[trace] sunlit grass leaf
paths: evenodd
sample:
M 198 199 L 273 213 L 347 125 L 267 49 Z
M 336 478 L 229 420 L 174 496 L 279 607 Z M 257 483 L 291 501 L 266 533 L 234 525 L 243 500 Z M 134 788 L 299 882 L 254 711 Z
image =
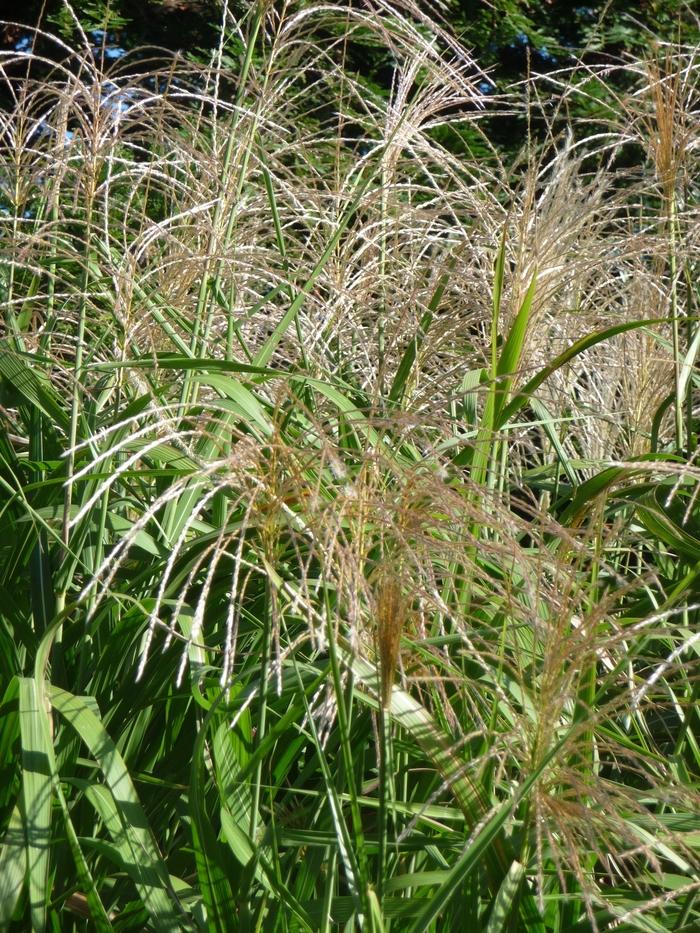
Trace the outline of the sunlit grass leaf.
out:
M 218 702 L 210 708 L 197 737 L 192 756 L 189 807 L 191 822 L 192 841 L 199 884 L 207 917 L 207 928 L 213 933 L 224 928 L 239 913 L 232 886 L 232 874 L 228 867 L 224 845 L 220 842 L 212 828 L 206 802 L 204 769 L 205 741 L 210 723 L 216 715 Z
M 532 395 L 550 376 L 569 362 L 587 350 L 618 335 L 648 326 L 651 322 L 647 319 L 622 323 L 590 333 L 576 341 L 566 350 L 555 358 L 518 390 L 512 400 L 504 405 L 495 424 L 497 430 L 507 423 L 527 402 Z
M 33 931 L 44 931 L 47 920 L 47 908 L 50 896 L 49 881 L 53 787 L 53 777 L 55 766 L 48 716 L 43 691 L 35 678 L 20 678 L 19 683 L 19 711 L 22 753 L 22 791 L 21 804 L 25 838 L 25 863 L 30 906 L 31 926 Z
M 8 928 L 13 914 L 21 896 L 25 881 L 27 860 L 26 839 L 22 811 L 19 803 L 14 806 L 4 835 L 0 841 L 0 930 L 4 931 Z
M 507 928 L 509 918 L 512 914 L 514 904 L 516 900 L 525 875 L 525 869 L 521 863 L 514 861 L 507 873 L 493 903 L 487 925 L 484 933 L 500 933 Z M 540 929 L 544 930 L 543 924 Z
M 42 374 L 31 367 L 25 359 L 0 342 L 0 375 L 8 387 L 25 401 L 39 410 L 48 418 L 50 423 L 55 425 L 68 432 L 69 420 L 60 398 Z
M 109 793 L 104 789 L 95 790 L 93 802 L 101 804 L 105 818 L 109 816 L 108 826 L 113 833 L 118 848 L 127 847 L 128 856 L 125 860 L 136 875 L 144 903 L 157 929 L 165 931 L 182 929 L 188 925 L 187 918 L 170 884 L 168 874 L 153 837 L 151 829 L 121 755 L 96 714 L 91 704 L 51 684 L 48 688 L 48 695 L 53 706 L 82 739 L 102 771 Z

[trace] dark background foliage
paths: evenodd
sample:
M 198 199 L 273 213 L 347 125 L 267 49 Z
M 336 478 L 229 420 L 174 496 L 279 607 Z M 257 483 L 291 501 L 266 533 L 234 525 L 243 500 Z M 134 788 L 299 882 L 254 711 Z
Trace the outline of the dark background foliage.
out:
M 700 21 L 685 0 L 640 0 L 632 9 L 627 0 L 491 0 L 450 0 L 441 13 L 446 24 L 474 54 L 475 59 L 490 78 L 480 82 L 480 89 L 491 99 L 529 75 L 573 67 L 578 60 L 593 66 L 621 61 L 626 56 L 645 56 L 658 40 L 693 45 L 700 41 Z M 92 54 L 107 65 L 129 50 L 149 46 L 161 47 L 200 61 L 207 61 L 217 42 L 222 0 L 74 0 L 72 7 L 93 46 Z M 40 25 L 50 32 L 58 33 L 67 44 L 82 45 L 74 20 L 62 0 L 27 0 L 19 7 L 14 0 L 0 1 L 0 19 L 7 21 L 0 29 L 0 49 L 22 51 L 30 48 L 31 36 L 23 27 Z M 482 125 L 492 145 L 511 163 L 529 133 L 540 139 L 562 119 L 583 118 L 597 122 L 602 111 L 594 101 L 579 99 L 557 118 L 552 104 L 550 116 L 517 117 L 510 109 L 505 117 L 498 106 L 493 106 Z M 350 42 L 347 48 L 349 70 L 362 77 L 375 93 L 388 93 L 393 77 L 393 65 L 384 49 Z M 459 131 L 437 132 L 443 145 L 472 159 L 491 160 L 493 153 L 473 126 L 465 124 Z M 234 15 L 243 16 L 248 5 L 244 0 L 232 0 L 228 7 Z M 49 59 L 56 55 L 56 46 L 39 43 L 39 51 Z M 621 72 L 608 76 L 608 89 L 626 80 Z M 0 107 L 7 107 L 11 99 L 7 88 L 0 88 Z M 21 61 L 5 72 L 21 79 L 23 72 Z
M 538 0 L 532 3 L 527 0 L 451 0 L 444 15 L 452 28 L 474 52 L 481 66 L 490 70 L 497 85 L 526 75 L 529 69 L 541 71 L 569 64 L 575 55 L 583 55 L 590 61 L 642 51 L 657 39 L 695 42 L 700 35 L 698 22 L 689 4 L 680 0 L 641 0 L 632 7 L 627 0 Z M 85 27 L 104 30 L 108 55 L 116 49 L 155 44 L 197 56 L 214 45 L 221 0 L 74 0 L 72 5 Z M 0 3 L 0 17 L 12 23 L 34 25 L 41 20 L 69 40 L 74 34 L 73 23 L 61 0 L 29 0 L 19 5 L 13 0 Z M 22 25 L 4 25 L 0 39 L 4 48 L 11 48 L 23 39 Z M 358 65 L 374 76 L 382 77 L 382 63 L 365 50 Z M 246 8 L 238 0 L 230 5 L 235 14 L 237 5 Z

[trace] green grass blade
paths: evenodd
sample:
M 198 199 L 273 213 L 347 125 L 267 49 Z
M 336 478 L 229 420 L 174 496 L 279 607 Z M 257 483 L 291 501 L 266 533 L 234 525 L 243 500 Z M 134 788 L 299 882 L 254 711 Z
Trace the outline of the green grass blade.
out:
M 372 172 L 368 172 L 363 179 L 361 172 L 355 182 L 355 193 L 353 199 L 342 214 L 332 235 L 326 245 L 307 280 L 301 287 L 280 321 L 253 359 L 253 365 L 263 367 L 267 365 L 279 343 L 290 326 L 294 321 L 323 270 L 335 252 L 348 225 L 357 212 L 363 196 L 374 176 Z
M 0 931 L 7 930 L 23 889 L 25 881 L 27 858 L 25 847 L 25 834 L 21 809 L 19 803 L 13 807 L 5 834 L 0 844 Z
M 519 892 L 525 873 L 524 866 L 517 861 L 513 861 L 494 901 L 487 925 L 483 933 L 502 933 L 506 928 Z
M 51 684 L 47 689 L 51 703 L 77 733 L 88 748 L 101 769 L 112 796 L 117 823 L 112 824 L 116 832 L 123 833 L 130 850 L 130 862 L 139 879 L 139 884 L 144 903 L 156 928 L 163 931 L 175 931 L 187 926 L 183 910 L 170 886 L 168 873 L 154 840 L 146 817 L 125 764 L 117 748 L 90 704 L 83 698 L 75 696 Z
M 519 364 L 526 336 L 536 290 L 537 278 L 534 274 L 520 308 L 513 323 L 491 376 L 491 381 L 473 453 L 469 452 L 458 456 L 455 462 L 461 465 L 465 462 L 465 457 L 471 458 L 471 477 L 476 484 L 482 485 L 486 478 L 489 462 L 498 447 L 495 433 L 503 424 L 501 413 L 508 399 L 511 383 Z M 495 339 L 492 334 L 492 346 Z
M 36 678 L 20 678 L 19 683 L 19 710 L 22 756 L 22 796 L 26 849 L 26 866 L 30 906 L 31 928 L 38 933 L 46 928 L 49 895 L 49 874 L 51 835 L 53 748 L 48 725 L 48 716 Z
M 34 368 L 29 367 L 20 355 L 10 350 L 0 342 L 0 380 L 4 380 L 16 395 L 43 413 L 51 422 L 67 432 L 69 428 L 70 422 L 60 398 L 45 378 L 37 373 Z
M 542 402 L 535 398 L 530 398 L 530 407 L 542 426 L 571 485 L 575 488 L 579 485 L 579 478 L 561 443 L 556 427 L 556 420 Z
M 413 738 L 446 781 L 470 826 L 475 826 L 483 819 L 489 809 L 488 802 L 481 787 L 469 779 L 465 774 L 462 760 L 451 751 L 449 742 L 430 713 L 419 702 L 406 692 L 394 686 L 391 695 L 389 710 L 392 719 Z M 380 692 L 380 676 L 374 667 L 343 647 L 343 658 L 361 682 L 372 691 Z M 489 851 L 487 860 L 494 877 L 500 877 L 507 869 L 510 862 L 500 840 L 496 840 Z M 360 693 L 360 699 L 368 700 L 367 695 Z
M 579 522 L 583 513 L 589 509 L 598 496 L 608 492 L 619 480 L 630 479 L 643 473 L 645 469 L 637 464 L 649 463 L 650 472 L 654 467 L 654 463 L 663 462 L 672 462 L 677 459 L 672 455 L 666 456 L 654 453 L 641 456 L 635 459 L 634 466 L 608 467 L 578 486 L 571 502 L 561 514 L 560 521 L 564 524 L 575 524 Z
M 146 861 L 139 854 L 139 850 L 130 837 L 128 829 L 109 789 L 103 785 L 95 783 L 85 787 L 85 796 L 97 812 L 112 841 L 119 863 L 125 872 L 131 879 L 144 905 L 151 915 L 155 929 L 175 929 L 176 927 L 164 927 L 156 906 L 155 916 L 149 906 L 153 908 L 153 879 Z
M 488 378 L 488 371 L 484 368 L 468 371 L 463 377 L 460 388 L 460 392 L 462 395 L 462 415 L 464 419 L 470 427 L 476 427 L 478 420 L 478 389 Z
M 663 542 L 690 562 L 697 564 L 700 560 L 700 539 L 679 525 L 668 512 L 663 503 L 659 501 L 659 495 L 658 491 L 645 497 L 636 503 L 636 513 L 644 526 L 655 538 Z
M 210 724 L 216 715 L 218 707 L 225 697 L 222 693 L 208 712 L 199 730 L 193 751 L 190 775 L 189 809 L 191 820 L 191 828 L 196 868 L 204 905 L 207 913 L 207 928 L 212 933 L 226 929 L 226 925 L 236 915 L 237 907 L 224 859 L 224 849 L 216 837 L 211 825 L 206 805 L 204 772 L 205 743 Z M 237 835 L 234 839 L 234 853 L 236 842 L 240 841 Z M 248 853 L 242 852 L 242 860 Z
M 253 376 L 277 376 L 285 374 L 266 367 L 231 360 L 208 357 L 197 357 L 169 352 L 162 352 L 140 358 L 133 358 L 127 361 L 100 360 L 90 365 L 90 369 L 100 372 L 107 372 L 125 369 L 148 370 L 164 370 L 176 372 L 185 371 L 217 372 L 243 374 L 249 374 Z
M 56 791 L 63 815 L 67 841 L 74 859 L 79 883 L 84 894 L 90 911 L 92 921 L 98 933 L 109 933 L 112 929 L 112 925 L 99 895 L 95 881 L 90 870 L 72 821 L 67 803 L 60 785 L 57 784 Z
M 273 433 L 274 428 L 263 406 L 251 391 L 239 381 L 225 375 L 202 375 L 195 378 L 197 382 L 211 387 L 221 394 L 230 404 L 230 410 L 250 424 L 258 428 L 262 433 L 262 437 L 268 437 Z
M 454 259 L 449 265 L 448 270 L 441 276 L 428 304 L 427 309 L 421 318 L 418 329 L 408 344 L 399 363 L 389 394 L 389 399 L 397 404 L 404 395 L 408 378 L 413 368 L 420 349 L 424 343 L 449 281 L 449 274 L 454 265 Z
M 524 385 L 514 398 L 501 409 L 495 429 L 498 429 L 508 422 L 527 402 L 537 388 L 551 375 L 571 360 L 592 347 L 622 333 L 648 326 L 656 321 L 644 320 L 623 323 L 591 333 L 580 339 L 570 346 L 567 350 L 560 354 Z
M 397 404 L 403 397 L 408 379 L 412 370 L 420 348 L 424 342 L 435 314 L 429 310 L 422 316 L 417 330 L 404 351 L 389 391 L 389 399 Z
M 496 378 L 496 398 L 494 414 L 494 427 L 501 423 L 500 418 L 501 412 L 508 398 L 513 377 L 516 373 L 519 366 L 530 321 L 537 284 L 537 274 L 534 273 L 520 308 L 512 325 L 505 342 L 498 361 Z
M 410 928 L 410 933 L 424 933 L 464 883 L 469 874 L 475 869 L 494 843 L 512 814 L 518 802 L 524 799 L 537 781 L 550 762 L 566 742 L 566 736 L 554 746 L 517 790 L 512 799 L 505 802 L 488 820 L 449 872 L 448 876 Z M 526 923 L 526 929 L 531 929 L 533 918 L 537 926 L 541 924 L 537 919 L 532 917 L 532 906 L 531 899 L 527 899 L 526 907 L 529 909 L 521 921 Z M 507 895 L 505 892 L 503 898 L 504 904 Z M 511 889 L 506 885 L 506 893 Z
M 494 269 L 494 278 L 492 298 L 492 311 L 490 340 L 491 360 L 490 374 L 492 383 L 495 383 L 498 371 L 498 341 L 505 271 L 507 225 L 504 223 Z

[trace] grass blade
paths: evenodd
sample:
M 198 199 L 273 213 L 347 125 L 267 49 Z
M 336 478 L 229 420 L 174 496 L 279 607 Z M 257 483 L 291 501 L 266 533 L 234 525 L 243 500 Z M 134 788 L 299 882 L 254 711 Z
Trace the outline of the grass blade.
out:
M 154 840 L 147 820 L 124 762 L 117 748 L 89 703 L 57 687 L 49 685 L 48 694 L 52 704 L 77 733 L 88 748 L 100 767 L 113 799 L 114 818 L 110 824 L 120 840 L 123 836 L 130 851 L 130 860 L 146 907 L 156 928 L 163 931 L 175 931 L 188 927 L 184 912 L 170 884 L 168 874 Z
M 0 846 L 0 932 L 8 929 L 14 912 L 17 905 L 25 883 L 27 856 L 25 848 L 25 833 L 20 803 L 13 807 L 8 826 Z
M 53 748 L 48 725 L 48 715 L 43 703 L 42 694 L 35 678 L 20 678 L 19 683 L 19 710 L 22 756 L 22 802 L 26 849 L 26 866 L 30 908 L 31 928 L 38 933 L 46 928 L 49 895 L 49 874 L 51 835 Z

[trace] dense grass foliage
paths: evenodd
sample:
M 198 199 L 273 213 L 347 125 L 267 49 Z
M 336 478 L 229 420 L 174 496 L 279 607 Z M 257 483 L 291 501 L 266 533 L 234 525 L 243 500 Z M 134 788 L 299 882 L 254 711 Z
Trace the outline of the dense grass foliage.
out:
M 496 105 L 546 130 L 523 140 L 519 161 L 505 166 L 484 135 L 476 159 L 442 145 L 453 129 L 479 137 L 483 106 L 477 62 L 417 9 L 378 3 L 362 5 L 256 5 L 241 23 L 224 14 L 219 48 L 207 67 L 129 54 L 107 67 L 84 34 L 78 51 L 49 38 L 1 61 L 12 108 L 2 115 L 0 209 L 3 328 L 0 358 L 0 928 L 11 930 L 277 930 L 693 931 L 700 925 L 698 634 L 700 531 L 697 449 L 699 63 L 694 49 L 657 47 L 649 60 L 625 64 L 626 98 L 601 93 L 608 71 L 555 72 L 516 89 Z M 384 47 L 395 74 L 388 100 L 345 67 L 352 42 Z M 600 102 L 594 124 L 561 126 L 576 94 Z

